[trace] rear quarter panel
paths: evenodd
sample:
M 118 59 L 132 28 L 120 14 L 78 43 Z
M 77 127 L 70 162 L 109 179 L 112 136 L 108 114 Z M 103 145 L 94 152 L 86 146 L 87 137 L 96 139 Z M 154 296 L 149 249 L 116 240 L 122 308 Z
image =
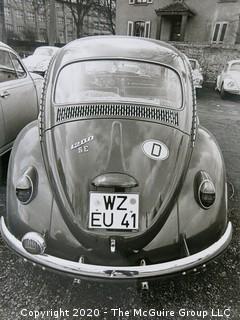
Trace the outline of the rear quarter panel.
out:
M 210 245 L 214 242 L 218 240 L 225 230 L 227 223 L 227 201 L 226 176 L 224 162 L 220 149 L 213 135 L 204 128 L 203 127 L 199 127 L 196 143 L 189 166 L 189 169 L 182 189 L 178 200 L 179 216 L 179 226 L 181 234 L 185 234 L 189 244 L 192 253 Z M 216 189 L 216 199 L 214 204 L 210 209 L 206 210 L 202 209 L 195 199 L 195 177 L 198 171 L 205 170 L 211 177 Z
M 38 121 L 32 122 L 23 129 L 18 136 L 14 144 L 9 163 L 7 183 L 7 223 L 10 229 L 17 237 L 21 238 L 23 234 L 29 231 L 43 232 L 49 230 L 51 216 L 52 200 L 53 202 L 52 195 L 48 182 L 44 167 L 39 138 Z M 38 173 L 37 193 L 35 198 L 27 205 L 23 205 L 16 199 L 16 183 L 29 166 L 34 166 Z

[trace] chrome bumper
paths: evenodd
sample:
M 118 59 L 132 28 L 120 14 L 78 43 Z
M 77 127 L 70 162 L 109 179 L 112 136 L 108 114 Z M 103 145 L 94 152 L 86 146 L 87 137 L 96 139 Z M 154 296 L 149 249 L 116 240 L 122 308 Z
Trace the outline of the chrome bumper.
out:
M 98 278 L 105 279 L 138 279 L 155 277 L 173 274 L 197 267 L 199 265 L 203 264 L 217 256 L 227 247 L 231 240 L 232 236 L 232 224 L 229 222 L 225 232 L 219 240 L 206 249 L 202 251 L 184 258 L 172 261 L 157 264 L 141 266 L 117 267 L 119 266 L 104 266 L 88 264 L 66 260 L 45 254 L 41 255 L 32 255 L 26 251 L 22 246 L 22 243 L 15 237 L 11 234 L 7 228 L 3 217 L 1 217 L 1 222 L 0 227 L 2 236 L 7 245 L 17 253 L 35 264 L 39 264 L 43 269 L 47 268 L 76 277 Z

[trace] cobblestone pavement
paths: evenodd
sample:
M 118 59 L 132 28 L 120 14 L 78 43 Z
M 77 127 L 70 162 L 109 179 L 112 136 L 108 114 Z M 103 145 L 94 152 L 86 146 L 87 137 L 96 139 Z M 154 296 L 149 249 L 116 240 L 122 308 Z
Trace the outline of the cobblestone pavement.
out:
M 84 281 L 80 284 L 73 284 L 72 280 L 52 273 L 42 271 L 29 264 L 25 264 L 22 259 L 10 252 L 1 241 L 0 246 L 0 320 L 32 319 L 40 312 L 49 312 L 34 318 L 39 319 L 91 319 L 84 311 L 74 309 L 99 309 L 101 314 L 98 318 L 102 320 L 117 319 L 123 320 L 128 319 L 189 319 L 193 320 L 204 319 L 224 319 L 240 320 L 240 259 L 239 255 L 240 235 L 240 102 L 236 99 L 220 100 L 218 94 L 208 89 L 203 89 L 198 96 L 198 101 L 200 122 L 215 135 L 222 149 L 226 165 L 229 184 L 229 190 L 230 203 L 229 214 L 234 226 L 234 235 L 232 243 L 228 250 L 216 261 L 211 263 L 206 270 L 198 274 L 192 274 L 182 277 L 155 281 L 150 284 L 150 290 L 146 292 L 139 290 L 139 284 L 133 283 L 96 283 Z M 129 317 L 118 312 L 114 313 L 111 308 L 121 308 L 121 311 L 131 311 L 135 308 L 149 311 L 151 309 L 166 311 L 164 317 L 149 314 L 144 318 L 144 313 Z M 3 184 L 0 188 L 0 214 L 5 211 L 5 196 L 6 188 Z M 230 319 L 226 316 L 230 307 Z M 168 314 L 171 310 L 175 315 Z M 87 311 L 89 316 L 91 311 Z

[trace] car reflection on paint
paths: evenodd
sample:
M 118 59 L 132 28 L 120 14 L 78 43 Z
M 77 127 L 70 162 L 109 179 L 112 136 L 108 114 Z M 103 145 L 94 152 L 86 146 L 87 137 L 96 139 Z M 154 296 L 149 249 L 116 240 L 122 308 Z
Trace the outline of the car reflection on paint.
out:
M 75 277 L 109 279 L 145 279 L 181 273 L 185 275 L 188 270 L 196 270 L 218 256 L 229 245 L 232 234 L 232 226 L 227 217 L 227 189 L 225 167 L 220 149 L 212 134 L 199 125 L 190 65 L 186 57 L 170 45 L 158 41 L 128 37 L 108 37 L 86 38 L 74 41 L 62 48 L 53 59 L 46 75 L 39 122 L 33 122 L 22 131 L 14 146 L 9 166 L 8 183 L 8 201 L 7 216 L 1 219 L 1 230 L 3 238 L 14 251 L 35 264 Z

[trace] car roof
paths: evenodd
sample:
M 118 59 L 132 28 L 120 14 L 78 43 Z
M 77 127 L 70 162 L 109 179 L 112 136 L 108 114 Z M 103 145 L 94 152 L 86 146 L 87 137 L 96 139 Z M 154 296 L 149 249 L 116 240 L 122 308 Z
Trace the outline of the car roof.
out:
M 60 49 L 56 56 L 56 62 L 55 67 L 59 68 L 68 63 L 78 60 L 105 58 L 118 58 L 129 59 L 144 60 L 168 65 L 176 69 L 180 72 L 186 71 L 184 63 L 186 59 L 182 53 L 172 46 L 166 43 L 156 40 L 145 38 L 122 36 L 98 36 L 94 37 L 87 37 L 75 40 Z

